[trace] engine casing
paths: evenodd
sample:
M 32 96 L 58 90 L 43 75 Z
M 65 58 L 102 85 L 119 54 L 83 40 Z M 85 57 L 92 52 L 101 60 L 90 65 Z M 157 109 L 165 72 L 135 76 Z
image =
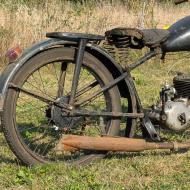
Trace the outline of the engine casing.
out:
M 188 105 L 188 99 L 180 99 L 176 101 L 170 101 L 166 102 L 165 107 L 165 113 L 167 117 L 166 122 L 165 120 L 165 125 L 166 127 L 175 131 L 181 131 L 186 129 L 190 127 L 190 105 Z

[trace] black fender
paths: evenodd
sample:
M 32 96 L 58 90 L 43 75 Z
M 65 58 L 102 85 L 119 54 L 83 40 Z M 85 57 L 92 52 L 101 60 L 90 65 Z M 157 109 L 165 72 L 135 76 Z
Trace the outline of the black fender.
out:
M 29 48 L 25 49 L 23 53 L 21 55 L 16 61 L 9 64 L 5 69 L 0 76 L 0 109 L 1 113 L 3 111 L 4 99 L 5 98 L 8 87 L 9 82 L 17 71 L 31 58 L 37 54 L 48 49 L 55 48 L 62 46 L 71 47 L 76 47 L 77 43 L 58 39 L 48 39 L 46 40 L 45 40 L 35 44 Z M 116 78 L 122 74 L 120 73 L 123 73 L 121 66 L 115 62 L 113 58 L 102 48 L 95 44 L 90 44 L 90 43 L 86 45 L 86 51 L 94 56 L 100 60 L 112 74 L 114 78 Z M 128 98 L 129 104 L 131 101 L 131 103 L 135 101 L 135 96 L 130 84 L 128 80 L 124 80 L 117 84 L 118 85 L 121 96 L 124 97 Z M 136 107 L 136 103 L 135 104 L 133 103 Z

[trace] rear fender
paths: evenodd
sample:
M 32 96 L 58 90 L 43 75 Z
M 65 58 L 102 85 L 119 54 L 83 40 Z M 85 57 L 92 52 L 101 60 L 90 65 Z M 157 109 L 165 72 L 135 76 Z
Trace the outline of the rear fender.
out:
M 3 111 L 4 100 L 8 88 L 8 84 L 11 80 L 14 75 L 28 60 L 37 54 L 48 49 L 50 49 L 59 47 L 63 46 L 72 47 L 76 47 L 77 44 L 74 42 L 70 42 L 58 39 L 48 39 L 33 45 L 32 47 L 25 49 L 21 56 L 14 62 L 10 63 L 5 69 L 1 75 L 0 78 L 0 111 Z M 97 45 L 91 44 L 87 44 L 86 49 L 87 53 L 88 52 L 97 58 L 103 63 L 113 76 L 115 78 L 117 78 L 123 72 L 121 66 L 115 62 L 113 58 L 103 49 L 101 48 Z M 123 81 L 118 84 L 119 90 L 122 97 L 126 97 L 130 99 L 135 97 L 134 94 L 133 90 L 130 85 L 130 83 L 126 80 L 127 81 Z

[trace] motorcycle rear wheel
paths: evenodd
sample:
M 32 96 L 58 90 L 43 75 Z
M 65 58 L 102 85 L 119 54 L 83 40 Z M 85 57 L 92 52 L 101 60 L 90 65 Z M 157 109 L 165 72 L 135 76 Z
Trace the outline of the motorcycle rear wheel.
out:
M 120 119 L 106 118 L 99 117 L 94 118 L 76 117 L 74 118 L 62 117 L 60 109 L 55 106 L 49 105 L 36 98 L 17 90 L 9 88 L 6 95 L 4 106 L 4 111 L 2 119 L 3 128 L 6 139 L 11 149 L 15 154 L 24 164 L 33 165 L 44 163 L 63 161 L 66 162 L 76 160 L 87 154 L 88 156 L 94 152 L 77 151 L 73 153 L 57 152 L 55 149 L 56 145 L 63 135 L 71 134 L 95 136 L 105 134 L 115 136 L 119 135 L 120 125 Z M 33 57 L 25 63 L 21 69 L 19 69 L 10 82 L 15 85 L 39 94 L 46 97 L 51 98 L 55 101 L 62 101 L 66 104 L 68 101 L 69 93 L 72 83 L 72 78 L 76 49 L 72 48 L 61 47 L 44 51 Z M 85 51 L 85 53 L 78 88 L 78 94 L 82 88 L 82 87 L 94 84 L 92 88 L 82 94 L 79 100 L 95 92 L 106 84 L 113 80 L 112 76 L 103 64 L 97 59 Z M 94 111 L 121 112 L 120 94 L 116 86 L 104 93 L 103 93 L 98 97 L 85 105 L 78 106 L 82 109 L 83 108 Z M 65 77 L 63 77 L 63 68 L 66 68 L 65 73 Z

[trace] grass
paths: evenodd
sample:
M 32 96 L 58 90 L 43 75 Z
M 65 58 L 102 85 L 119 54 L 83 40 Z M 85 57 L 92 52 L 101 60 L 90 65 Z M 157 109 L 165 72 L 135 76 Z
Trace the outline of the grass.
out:
M 106 1 L 96 4 L 91 3 L 83 6 L 78 4 L 74 5 L 68 1 L 63 1 L 59 0 L 53 1 L 48 1 L 40 6 L 34 6 L 28 7 L 26 4 L 14 3 L 18 1 L 9 0 L 4 3 L 0 3 L 0 32 L 1 42 L 0 46 L 1 58 L 5 65 L 7 63 L 4 56 L 7 49 L 18 44 L 23 48 L 27 47 L 33 43 L 45 38 L 45 33 L 53 31 L 78 32 L 83 32 L 99 34 L 104 34 L 105 31 L 114 27 L 122 26 L 125 27 L 158 27 L 162 28 L 166 25 L 170 25 L 179 19 L 189 14 L 189 6 L 185 5 L 184 7 L 179 6 L 175 7 L 171 4 L 158 4 L 151 0 L 152 3 L 148 3 L 144 6 L 143 2 L 131 4 L 131 7 L 118 3 L 112 5 Z M 174 14 L 176 12 L 179 14 Z
M 190 171 L 190 156 L 189 152 L 181 153 L 172 153 L 168 151 L 148 151 L 140 153 L 111 154 L 107 158 L 83 167 L 70 166 L 62 164 L 38 166 L 31 168 L 23 166 L 15 157 L 8 147 L 2 134 L 0 134 L 0 189 L 24 189 L 22 190 L 31 189 L 59 189 L 72 190 L 111 189 L 115 190 L 130 189 L 190 189 L 190 183 L 189 179 Z M 73 5 L 67 2 L 63 3 L 59 1 L 47 1 L 43 7 L 29 7 L 23 3 L 18 6 L 9 2 L 0 5 L 0 29 L 1 45 L 0 43 L 1 60 L 4 64 L 2 70 L 7 62 L 3 54 L 8 47 L 20 44 L 23 48 L 44 38 L 45 32 L 50 31 L 68 31 L 96 33 L 103 34 L 105 30 L 119 26 L 128 26 L 135 27 L 139 26 L 152 27 L 162 27 L 165 25 L 169 25 L 184 16 L 189 14 L 189 6 L 180 7 L 176 7 L 166 4 L 162 5 L 151 2 L 153 6 L 147 6 L 142 16 L 142 4 L 132 8 L 117 3 L 113 5 L 105 2 L 98 4 L 94 7 L 90 5 L 83 6 Z M 171 83 L 173 77 L 178 70 L 188 73 L 189 69 L 189 65 L 184 63 L 188 62 L 188 57 L 184 60 L 182 57 L 188 56 L 188 53 L 177 55 L 169 55 L 164 63 L 157 58 L 142 66 L 133 72 L 137 87 L 142 101 L 145 106 L 153 104 L 157 101 L 161 87 L 166 82 Z M 131 62 L 142 54 L 142 52 L 130 51 L 129 62 Z M 176 134 L 174 139 L 178 138 Z
M 117 190 L 126 189 L 189 189 L 190 187 L 189 177 L 190 161 L 189 163 L 190 156 L 188 152 L 183 154 L 177 153 L 171 153 L 168 151 L 156 151 L 140 153 L 131 153 L 110 155 L 109 157 L 105 159 L 87 166 L 80 167 L 68 166 L 63 164 L 51 165 L 47 165 L 29 168 L 21 166 L 2 140 L 1 142 L 0 183 L 0 189 L 63 189 L 67 190 L 94 189 L 113 189 Z

